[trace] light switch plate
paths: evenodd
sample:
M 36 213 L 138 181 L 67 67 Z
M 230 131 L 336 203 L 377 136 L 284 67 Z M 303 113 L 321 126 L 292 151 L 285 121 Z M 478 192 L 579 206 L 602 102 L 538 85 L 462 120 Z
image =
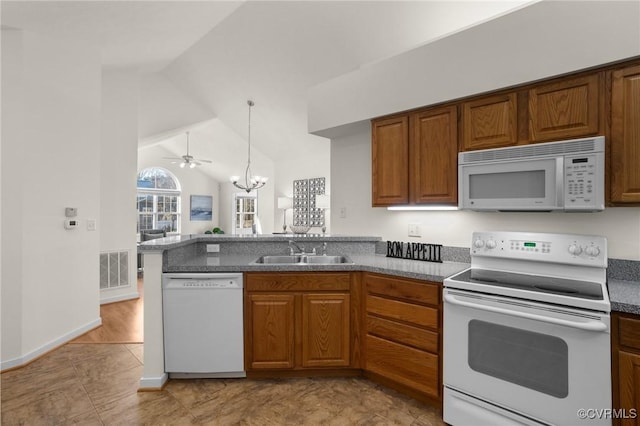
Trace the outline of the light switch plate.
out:
M 96 231 L 97 228 L 96 219 L 87 219 L 87 230 L 90 231 Z
M 207 253 L 218 253 L 220 250 L 220 245 L 218 244 L 208 244 L 206 245 L 207 249 Z
M 421 237 L 421 228 L 420 224 L 414 223 L 410 223 L 408 226 L 408 236 L 411 237 Z

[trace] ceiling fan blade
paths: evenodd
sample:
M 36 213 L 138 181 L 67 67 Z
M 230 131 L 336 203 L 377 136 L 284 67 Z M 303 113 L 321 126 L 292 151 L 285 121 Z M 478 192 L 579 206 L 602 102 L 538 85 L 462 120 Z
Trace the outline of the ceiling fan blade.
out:
M 203 163 L 207 163 L 211 164 L 212 162 L 211 160 L 201 159 L 195 159 L 195 160 Z
M 181 157 L 162 157 L 163 159 L 176 160 L 183 160 L 183 158 Z

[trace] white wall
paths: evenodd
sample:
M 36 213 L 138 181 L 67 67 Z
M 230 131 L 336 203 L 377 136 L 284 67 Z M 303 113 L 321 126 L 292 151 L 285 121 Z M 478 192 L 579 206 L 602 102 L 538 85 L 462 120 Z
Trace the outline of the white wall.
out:
M 380 236 L 385 240 L 425 242 L 460 247 L 470 247 L 471 232 L 486 230 L 515 230 L 535 232 L 553 232 L 601 235 L 608 237 L 609 258 L 640 260 L 640 207 L 607 208 L 604 212 L 592 213 L 508 213 L 453 211 L 401 212 L 371 207 L 371 158 L 370 125 L 362 124 L 356 133 L 333 140 L 331 148 L 332 206 L 331 214 L 333 233 Z M 408 223 L 421 224 L 422 238 L 408 237 Z M 347 218 L 339 218 L 339 210 L 346 207 Z
M 187 97 L 166 78 L 160 73 L 146 74 L 140 81 L 139 137 L 141 139 L 154 138 L 183 126 L 208 120 L 214 117 L 213 113 L 193 99 Z
M 23 363 L 99 324 L 99 233 L 86 230 L 87 219 L 95 219 L 100 227 L 100 132 L 101 76 L 100 57 L 95 49 L 70 40 L 59 40 L 30 33 L 2 30 L 2 198 L 2 350 L 2 369 Z M 63 227 L 65 207 L 78 207 L 79 229 L 67 231 Z
M 172 157 L 176 155 L 158 145 L 154 145 L 139 149 L 138 154 L 138 172 L 145 168 L 152 167 L 160 167 L 168 170 L 175 175 L 179 182 L 182 190 L 181 199 L 182 199 L 181 210 L 181 234 L 201 234 L 208 230 L 218 226 L 226 230 L 220 223 L 220 212 L 222 200 L 220 198 L 219 182 L 204 173 L 198 168 L 193 169 L 185 168 L 180 168 L 178 164 L 173 164 L 168 160 L 164 160 L 163 157 Z M 213 199 L 212 221 L 190 221 L 190 195 L 211 195 Z
M 334 138 L 342 126 L 375 117 L 532 81 L 626 58 L 640 55 L 640 1 L 542 1 L 400 55 L 364 67 L 311 88 L 309 93 L 308 128 L 312 133 Z
M 276 161 L 275 166 L 277 173 L 274 183 L 275 201 L 274 232 L 282 232 L 283 214 L 283 210 L 277 209 L 277 197 L 292 197 L 293 193 L 293 181 L 295 180 L 325 177 L 326 181 L 326 192 L 330 194 L 331 190 L 330 141 L 327 139 L 325 143 L 319 142 L 309 154 L 309 155 L 302 158 L 292 159 L 285 159 Z M 287 217 L 286 225 L 292 225 L 293 221 L 293 210 L 289 209 L 286 213 Z M 330 232 L 330 220 L 327 220 L 327 232 Z M 310 232 L 319 232 L 319 229 L 314 229 Z M 329 218 L 328 212 L 325 217 Z
M 102 116 L 100 162 L 100 205 L 101 225 L 99 229 L 100 237 L 100 251 L 129 251 L 129 286 L 100 290 L 101 303 L 110 302 L 138 297 L 137 284 L 136 209 L 136 186 L 137 164 L 139 78 L 137 72 L 129 72 L 112 70 L 102 73 Z

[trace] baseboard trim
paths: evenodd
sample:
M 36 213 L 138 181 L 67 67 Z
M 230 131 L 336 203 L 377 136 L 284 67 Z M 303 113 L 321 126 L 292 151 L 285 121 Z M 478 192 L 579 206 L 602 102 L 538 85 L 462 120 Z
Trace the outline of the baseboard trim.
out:
M 140 297 L 139 292 L 135 291 L 133 292 L 110 297 L 101 298 L 100 302 L 100 306 L 101 305 L 118 302 L 129 300 L 137 299 Z
M 163 373 L 163 375 L 159 377 L 141 377 L 139 384 L 138 392 L 155 391 L 161 391 L 165 385 L 169 377 L 167 373 Z
M 102 323 L 102 318 L 98 318 L 70 332 L 65 334 L 26 354 L 20 357 L 5 361 L 0 361 L 0 372 L 4 372 L 10 369 L 20 368 L 34 361 L 47 353 L 52 351 L 85 333 L 101 325 Z

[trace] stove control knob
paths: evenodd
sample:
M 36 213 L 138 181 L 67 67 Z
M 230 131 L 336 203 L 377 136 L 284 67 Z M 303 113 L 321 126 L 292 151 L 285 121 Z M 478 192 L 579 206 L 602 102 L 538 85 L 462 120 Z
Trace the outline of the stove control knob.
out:
M 481 239 L 477 239 L 474 241 L 474 245 L 476 248 L 480 248 L 484 247 L 485 244 L 483 240 Z
M 599 255 L 600 253 L 599 247 L 595 246 L 590 246 L 585 249 L 585 253 L 590 256 L 593 257 L 595 257 Z
M 492 249 L 496 247 L 497 245 L 495 241 L 496 240 L 491 239 L 486 242 L 486 248 L 488 249 Z
M 576 256 L 582 253 L 582 249 L 579 245 L 575 244 L 571 244 L 568 248 L 569 253 L 573 254 L 571 255 L 576 255 Z

